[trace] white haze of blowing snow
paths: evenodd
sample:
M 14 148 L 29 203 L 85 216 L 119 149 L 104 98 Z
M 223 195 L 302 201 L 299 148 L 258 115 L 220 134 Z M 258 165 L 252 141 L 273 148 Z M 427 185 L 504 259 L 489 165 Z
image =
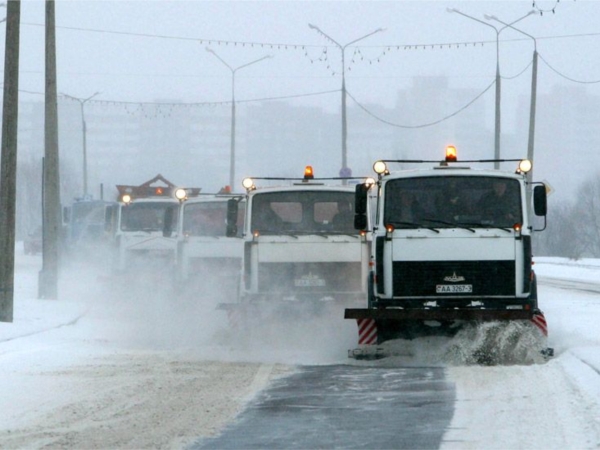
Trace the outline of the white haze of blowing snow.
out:
M 555 348 L 555 357 L 548 362 L 526 365 L 481 366 L 442 360 L 433 340 L 414 341 L 403 346 L 403 354 L 376 362 L 348 360 L 346 351 L 356 345 L 356 325 L 351 320 L 336 320 L 334 315 L 309 327 L 295 329 L 293 317 L 288 324 L 259 323 L 251 341 L 239 339 L 228 330 L 225 312 L 214 309 L 219 297 L 174 295 L 167 281 L 154 278 L 139 284 L 128 278 L 118 280 L 99 278 L 94 270 L 66 270 L 61 274 L 61 300 L 37 300 L 37 276 L 42 262 L 39 256 L 24 255 L 20 246 L 16 255 L 14 322 L 0 324 L 0 404 L 11 406 L 0 410 L 0 448 L 181 448 L 201 437 L 214 436 L 274 377 L 284 376 L 304 364 L 353 364 L 377 366 L 445 366 L 447 378 L 456 388 L 455 414 L 444 438 L 442 448 L 598 448 L 600 441 L 600 338 L 596 332 L 600 303 L 600 260 L 570 261 L 558 258 L 537 258 L 535 267 L 540 280 L 539 301 L 549 323 L 549 346 Z M 217 292 L 209 285 L 202 289 Z

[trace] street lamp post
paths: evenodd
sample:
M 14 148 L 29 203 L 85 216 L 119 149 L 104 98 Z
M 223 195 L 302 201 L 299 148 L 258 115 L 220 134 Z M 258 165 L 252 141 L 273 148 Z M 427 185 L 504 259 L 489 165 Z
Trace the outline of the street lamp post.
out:
M 97 92 L 92 95 L 84 99 L 79 98 L 68 95 L 63 93 L 63 96 L 79 102 L 80 106 L 81 117 L 82 125 L 82 136 L 83 158 L 83 189 L 84 197 L 87 197 L 88 193 L 87 153 L 87 128 L 85 119 L 84 108 L 85 103 L 101 93 Z
M 231 125 L 230 148 L 230 170 L 229 185 L 233 190 L 235 178 L 235 148 L 236 126 L 235 122 L 236 116 L 235 93 L 235 76 L 237 71 L 241 69 L 249 66 L 269 58 L 272 58 L 272 55 L 267 55 L 263 57 L 235 68 L 231 66 L 224 60 L 213 50 L 210 48 L 206 47 L 206 51 L 213 54 L 220 61 L 230 70 L 232 75 L 231 94 Z
M 531 98 L 530 99 L 530 117 L 528 141 L 528 147 L 527 158 L 531 161 L 533 161 L 534 149 L 535 120 L 536 110 L 537 84 L 537 72 L 538 62 L 537 41 L 535 37 L 512 26 L 515 22 L 508 24 L 493 16 L 486 16 L 484 17 L 489 20 L 494 20 L 518 32 L 532 39 L 534 43 L 534 48 L 532 64 Z M 527 176 L 530 182 L 532 179 L 532 171 L 528 171 Z M 535 12 L 533 10 L 530 14 Z
M 339 48 L 341 52 L 342 62 L 342 82 L 341 97 L 342 119 L 342 166 L 341 171 L 342 173 L 347 172 L 348 167 L 347 162 L 347 127 L 346 104 L 346 98 L 345 71 L 346 73 L 345 64 L 345 50 L 348 46 L 385 30 L 383 28 L 379 28 L 368 34 L 354 40 L 344 45 L 340 44 L 315 25 L 309 23 L 309 27 L 325 37 Z
M 498 28 L 481 20 L 464 13 L 457 9 L 448 7 L 447 12 L 456 13 L 493 29 L 496 34 L 496 69 L 495 92 L 495 128 L 494 151 L 494 159 L 499 161 L 500 155 L 501 125 L 501 79 L 499 63 L 499 36 L 502 31 L 510 25 L 505 25 L 504 27 Z M 523 19 L 536 12 L 531 10 L 528 14 L 514 21 L 511 25 L 518 22 Z M 497 161 L 493 164 L 495 169 L 499 169 L 499 162 Z

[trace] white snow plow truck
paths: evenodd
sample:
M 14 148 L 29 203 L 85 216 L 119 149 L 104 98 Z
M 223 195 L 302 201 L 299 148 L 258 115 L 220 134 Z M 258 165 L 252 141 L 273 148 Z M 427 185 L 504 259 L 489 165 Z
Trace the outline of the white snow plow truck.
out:
M 237 295 L 242 266 L 243 246 L 241 235 L 243 227 L 245 199 L 243 194 L 234 194 L 226 187 L 216 194 L 203 194 L 183 202 L 180 209 L 175 231 L 178 239 L 176 285 L 184 291 L 197 294 L 199 290 L 205 294 L 217 292 L 223 296 L 230 297 Z M 226 236 L 226 223 L 229 200 L 239 202 L 238 214 L 235 225 L 240 230 L 233 236 Z M 171 236 L 172 231 L 168 229 L 164 235 Z
M 166 221 L 177 220 L 180 203 L 190 196 L 199 194 L 200 188 L 178 188 L 159 174 L 152 179 L 138 186 L 124 185 L 117 185 L 119 194 L 118 203 L 108 211 L 106 219 L 106 227 L 111 230 L 113 237 L 114 261 L 112 266 L 114 272 L 131 275 L 142 269 L 165 271 L 171 271 L 175 266 L 177 242 L 176 236 L 165 236 L 164 230 Z M 176 228 L 176 223 L 168 226 Z
M 366 303 L 365 307 L 345 309 L 345 318 L 358 321 L 358 348 L 349 351 L 350 358 L 372 357 L 385 349 L 377 346 L 387 341 L 428 336 L 453 336 L 465 326 L 478 326 L 496 321 L 499 325 L 517 321 L 522 332 L 534 336 L 542 354 L 551 356 L 552 350 L 545 347 L 547 328 L 544 316 L 538 305 L 535 273 L 532 269 L 532 233 L 546 228 L 546 185 L 527 181 L 532 162 L 525 160 L 494 160 L 462 161 L 462 163 L 519 162 L 516 172 L 476 169 L 457 161 L 455 147 L 448 146 L 444 161 L 377 161 L 373 166 L 378 178 L 375 182 L 377 201 Z M 367 230 L 367 193 L 372 186 L 364 184 L 356 186 L 355 227 L 359 230 Z M 431 168 L 390 172 L 387 166 L 394 163 L 413 164 L 439 163 Z M 534 214 L 541 217 L 534 226 Z
M 244 246 L 242 277 L 238 301 L 234 303 L 221 304 L 219 308 L 228 310 L 230 319 L 242 317 L 254 320 L 259 317 L 291 310 L 298 312 L 289 317 L 309 317 L 329 309 L 359 306 L 366 295 L 366 285 L 370 247 L 370 233 L 354 229 L 354 213 L 355 187 L 341 184 L 342 178 L 314 178 L 311 166 L 307 166 L 303 178 L 247 178 L 242 181 L 246 191 L 246 218 L 242 235 Z M 229 200 L 227 235 L 235 236 L 237 232 L 236 226 L 238 201 Z M 281 180 L 287 185 L 256 188 L 255 180 Z M 337 180 L 337 184 L 325 184 L 329 180 Z

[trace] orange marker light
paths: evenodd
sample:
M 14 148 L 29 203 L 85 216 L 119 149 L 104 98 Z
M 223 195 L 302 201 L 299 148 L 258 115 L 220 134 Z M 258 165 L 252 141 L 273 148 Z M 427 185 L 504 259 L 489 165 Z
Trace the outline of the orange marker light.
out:
M 162 195 L 163 193 L 163 189 L 161 187 L 157 187 L 155 190 L 156 195 Z
M 307 166 L 305 167 L 304 176 L 304 180 L 314 179 L 314 175 L 312 166 Z
M 445 160 L 448 161 L 453 162 L 457 161 L 457 151 L 455 146 L 450 145 L 446 147 L 446 155 Z

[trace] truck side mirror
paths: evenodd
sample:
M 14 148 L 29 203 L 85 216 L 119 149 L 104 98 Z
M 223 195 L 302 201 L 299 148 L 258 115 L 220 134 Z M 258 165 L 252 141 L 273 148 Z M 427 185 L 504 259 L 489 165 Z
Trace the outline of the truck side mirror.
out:
M 538 185 L 534 187 L 533 194 L 534 211 L 537 216 L 545 216 L 547 213 L 547 201 L 546 186 L 542 184 L 543 185 Z
M 233 237 L 237 236 L 238 228 L 237 224 L 238 212 L 238 201 L 233 198 L 228 200 L 227 205 L 226 235 L 228 237 Z
M 355 207 L 354 228 L 358 230 L 365 230 L 367 227 L 367 219 L 366 212 L 367 214 L 368 192 L 370 186 L 365 183 L 357 184 L 355 188 Z
M 364 183 L 362 184 L 357 184 L 355 188 L 355 214 L 366 214 L 367 210 L 368 197 L 369 185 Z
M 354 228 L 357 230 L 366 230 L 367 228 L 367 218 L 366 214 L 355 214 L 354 221 Z
M 164 213 L 163 230 L 163 237 L 171 237 L 173 233 L 173 220 L 174 216 L 175 208 L 171 207 L 167 207 Z

